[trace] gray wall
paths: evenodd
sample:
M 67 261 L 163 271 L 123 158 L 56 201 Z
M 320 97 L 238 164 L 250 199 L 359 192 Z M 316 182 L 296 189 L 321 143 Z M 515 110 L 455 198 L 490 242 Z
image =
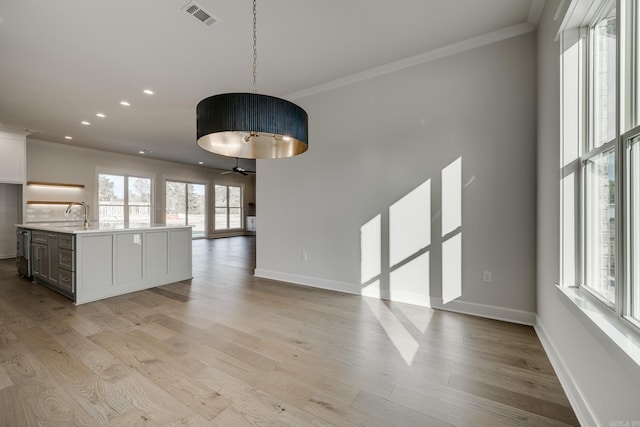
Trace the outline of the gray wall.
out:
M 560 45 L 554 40 L 560 22 L 552 20 L 557 7 L 557 2 L 547 2 L 541 22 L 538 29 L 538 180 L 537 237 L 537 321 L 536 328 L 576 411 L 584 426 L 609 426 L 618 421 L 625 423 L 640 422 L 640 368 L 628 359 L 605 335 L 591 330 L 588 326 L 589 320 L 566 300 L 553 284 L 560 281 L 559 244 L 560 222 L 560 172 Z
M 535 242 L 536 40 L 533 32 L 524 35 L 298 100 L 310 116 L 310 149 L 297 158 L 258 162 L 259 180 L 257 184 L 259 231 L 257 245 L 257 275 L 308 285 L 354 293 L 360 293 L 360 231 L 362 226 L 378 214 L 382 216 L 382 271 L 380 277 L 382 288 L 389 288 L 388 244 L 389 207 L 427 180 L 431 183 L 431 217 L 417 219 L 431 223 L 431 242 L 424 250 L 429 259 L 429 274 L 425 281 L 435 306 L 440 305 L 442 275 L 441 198 L 441 174 L 444 167 L 462 157 L 462 297 L 446 308 L 531 323 L 535 309 Z M 484 270 L 493 272 L 493 284 L 481 283 Z
M 38 189 L 27 186 L 25 197 L 29 200 L 68 200 L 71 196 L 79 199 L 69 201 L 85 201 L 91 205 L 91 218 L 95 219 L 97 215 L 96 205 L 97 201 L 97 171 L 136 173 L 153 177 L 155 182 L 154 195 L 155 222 L 164 223 L 165 202 L 164 197 L 165 180 L 174 180 L 208 184 L 208 204 L 211 205 L 214 184 L 235 184 L 244 186 L 244 202 L 246 210 L 248 203 L 255 203 L 255 176 L 243 176 L 235 174 L 221 174 L 218 170 L 147 158 L 140 156 L 128 155 L 53 143 L 27 138 L 27 180 L 65 183 L 84 184 L 85 188 L 78 193 L 55 189 Z M 208 216 L 208 231 L 210 236 L 214 236 L 213 229 L 213 215 Z

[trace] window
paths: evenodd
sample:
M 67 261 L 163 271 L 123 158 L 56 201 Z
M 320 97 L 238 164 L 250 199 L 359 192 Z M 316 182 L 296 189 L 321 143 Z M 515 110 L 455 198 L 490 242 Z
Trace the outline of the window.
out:
M 215 218 L 214 225 L 215 230 L 242 229 L 242 188 L 238 186 L 215 185 Z
M 192 225 L 192 237 L 205 237 L 205 227 L 206 209 L 205 198 L 206 186 L 202 184 L 196 184 L 184 182 L 172 181 L 166 181 L 165 195 L 166 205 L 166 225 Z
M 585 279 L 585 284 L 608 302 L 614 305 L 615 301 L 615 262 L 616 258 L 615 217 L 615 154 L 613 150 L 609 150 L 593 157 L 585 162 Z
M 586 55 L 577 55 L 587 76 L 583 99 L 581 116 L 585 120 L 584 132 L 577 132 L 581 141 L 579 185 L 581 196 L 580 209 L 574 214 L 582 229 L 578 240 L 581 251 L 580 264 L 581 278 L 580 285 L 621 317 L 640 327 L 640 125 L 640 93 L 638 82 L 640 74 L 640 39 L 637 34 L 640 0 L 603 0 L 599 11 L 589 27 L 586 39 Z M 563 202 L 564 212 L 572 212 L 570 197 L 568 203 Z
M 630 317 L 640 324 L 640 136 L 636 135 L 628 140 L 629 154 L 629 165 L 628 169 L 629 185 L 628 197 L 630 202 L 628 205 L 628 216 L 629 220 L 628 229 L 628 258 L 629 272 L 628 272 L 630 287 L 628 294 L 628 302 L 627 309 Z
M 99 222 L 105 224 L 151 225 L 151 178 L 114 174 L 106 174 L 100 173 L 98 176 L 98 190 Z
M 617 39 L 616 14 L 615 3 L 611 3 L 601 18 L 597 20 L 590 30 L 591 54 L 591 80 L 592 130 L 589 148 L 596 148 L 615 139 L 616 135 L 617 99 L 616 93 L 617 67 L 616 43 Z

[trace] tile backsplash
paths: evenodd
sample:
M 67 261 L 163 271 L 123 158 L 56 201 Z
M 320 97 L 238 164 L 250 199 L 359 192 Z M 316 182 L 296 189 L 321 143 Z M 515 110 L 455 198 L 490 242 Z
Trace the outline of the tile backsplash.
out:
M 84 219 L 84 209 L 80 206 L 73 206 L 69 214 L 65 213 L 68 205 L 27 205 L 26 214 L 26 223 L 33 223 L 68 222 L 82 222 Z

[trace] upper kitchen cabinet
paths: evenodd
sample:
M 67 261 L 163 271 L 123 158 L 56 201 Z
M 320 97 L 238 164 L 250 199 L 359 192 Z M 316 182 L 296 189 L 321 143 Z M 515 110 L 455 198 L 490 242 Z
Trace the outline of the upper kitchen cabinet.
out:
M 11 132 L 0 129 L 0 183 L 24 184 L 26 180 L 26 133 Z

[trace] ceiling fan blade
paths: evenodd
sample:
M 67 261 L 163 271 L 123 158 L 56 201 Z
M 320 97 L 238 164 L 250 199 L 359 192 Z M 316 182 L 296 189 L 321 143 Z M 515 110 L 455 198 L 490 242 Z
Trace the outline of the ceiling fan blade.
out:
M 222 175 L 223 175 L 231 173 L 233 171 L 224 171 L 219 173 L 221 174 Z

